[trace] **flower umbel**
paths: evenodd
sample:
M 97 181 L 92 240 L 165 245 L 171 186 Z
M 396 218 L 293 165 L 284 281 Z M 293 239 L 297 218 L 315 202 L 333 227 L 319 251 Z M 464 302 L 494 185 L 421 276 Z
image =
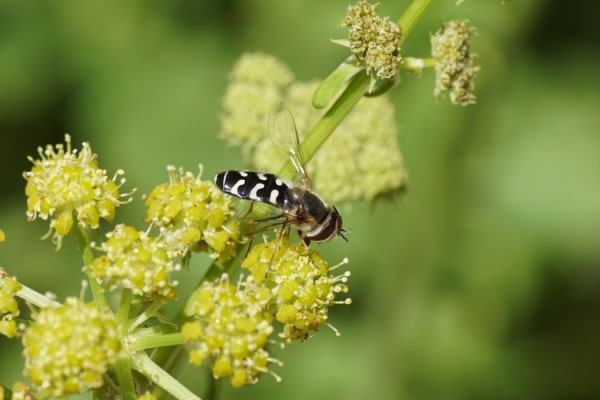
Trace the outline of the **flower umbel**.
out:
M 146 200 L 147 212 L 147 220 L 157 227 L 161 228 L 161 234 L 171 257 L 178 256 L 184 256 L 191 250 L 203 250 L 207 248 L 212 258 L 217 258 L 222 262 L 227 260 L 234 256 L 237 242 L 240 237 L 240 229 L 238 220 L 233 217 L 234 213 L 233 204 L 230 197 L 218 189 L 213 182 L 201 180 L 199 176 L 195 176 L 190 172 L 177 171 L 173 166 L 168 168 L 171 182 L 162 184 L 154 188 Z
M 100 281 L 104 281 L 106 288 L 113 290 L 119 288 L 128 288 L 136 295 L 152 297 L 156 299 L 167 300 L 176 297 L 176 289 L 177 282 L 170 279 L 169 274 L 181 268 L 179 265 L 174 263 L 167 251 L 167 244 L 159 237 L 150 237 L 147 232 L 141 232 L 132 227 L 121 224 L 116 226 L 114 230 L 106 234 L 107 240 L 101 244 L 101 250 L 106 254 L 95 259 L 91 265 L 93 275 Z
M 271 315 L 265 307 L 265 299 L 269 295 L 263 290 L 253 285 L 241 282 L 237 285 L 231 284 L 226 274 L 213 282 L 205 282 L 196 292 L 188 312 L 199 320 L 186 323 L 181 330 L 186 340 L 193 343 L 189 355 L 190 362 L 195 365 L 200 365 L 206 358 L 213 357 L 212 371 L 215 378 L 231 377 L 231 386 L 238 387 L 256 382 L 262 372 L 269 372 L 279 380 L 278 376 L 268 369 L 268 362 L 278 362 L 270 358 L 268 353 L 264 348 L 273 329 Z
M 34 322 L 26 329 L 23 338 L 25 365 L 25 373 L 31 381 L 41 389 L 49 389 L 53 396 L 59 397 L 84 392 L 90 388 L 95 388 L 103 385 L 103 376 L 114 361 L 120 348 L 117 325 L 112 314 L 103 313 L 93 304 L 85 303 L 75 298 L 68 298 L 63 306 L 52 306 L 41 310 L 33 315 Z
M 480 67 L 475 64 L 475 55 L 470 52 L 470 42 L 475 33 L 475 29 L 469 26 L 467 20 L 453 20 L 445 23 L 436 33 L 431 36 L 431 54 L 436 60 L 436 81 L 434 91 L 434 95 L 439 98 L 446 92 L 450 91 L 450 99 L 453 104 L 465 106 L 476 102 L 476 98 L 473 92 L 475 86 L 474 79 Z
M 252 279 L 259 285 L 270 290 L 268 305 L 279 322 L 283 324 L 283 329 L 279 336 L 284 339 L 286 343 L 290 343 L 307 338 L 327 322 L 329 307 L 334 304 L 350 304 L 350 299 L 336 302 L 335 297 L 338 292 L 346 293 L 348 289 L 345 283 L 350 273 L 346 272 L 338 276 L 332 276 L 328 265 L 322 257 L 300 244 L 292 244 L 286 237 L 272 241 L 256 245 L 250 252 L 242 264 L 242 268 L 249 269 Z M 337 266 L 347 263 L 347 259 Z
M 367 74 L 373 79 L 390 79 L 396 75 L 401 59 L 398 46 L 402 33 L 401 27 L 387 17 L 381 17 L 377 15 L 378 4 L 371 4 L 364 0 L 349 7 L 345 16 L 339 25 L 348 27 L 349 31 L 348 41 L 333 41 L 349 47 L 356 59 L 365 66 Z
M 27 182 L 25 190 L 27 197 L 27 216 L 31 221 L 38 217 L 45 220 L 50 219 L 50 232 L 54 231 L 54 238 L 59 247 L 63 236 L 69 234 L 74 223 L 78 222 L 83 228 L 97 229 L 101 218 L 111 222 L 115 215 L 115 208 L 123 203 L 119 189 L 125 180 L 116 181 L 119 176 L 124 174 L 123 170 L 118 170 L 112 179 L 108 178 L 107 171 L 99 168 L 97 164 L 97 159 L 89 144 L 84 141 L 81 151 L 71 149 L 71 139 L 69 135 L 65 135 L 66 146 L 58 143 L 55 147 L 49 145 L 44 148 L 38 148 L 40 159 L 28 158 L 33 164 L 33 168 L 23 174 Z

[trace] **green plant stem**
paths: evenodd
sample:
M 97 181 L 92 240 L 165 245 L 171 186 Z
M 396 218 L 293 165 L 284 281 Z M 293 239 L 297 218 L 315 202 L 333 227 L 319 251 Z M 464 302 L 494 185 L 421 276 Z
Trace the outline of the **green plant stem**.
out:
M 411 71 L 415 73 L 419 73 L 425 68 L 432 68 L 437 64 L 437 60 L 433 58 L 426 58 L 404 57 L 400 65 L 400 68 L 405 69 Z
M 61 306 L 62 304 L 57 302 L 42 294 L 20 283 L 22 288 L 15 294 L 20 298 L 31 304 L 32 304 L 40 308 L 44 308 L 50 306 Z
M 78 244 L 81 252 L 85 268 L 85 273 L 86 273 L 94 301 L 99 309 L 111 312 L 108 302 L 100 285 L 96 280 L 92 273 L 91 266 L 93 262 L 94 258 L 93 250 L 90 246 L 91 241 L 90 238 L 89 230 L 83 228 L 79 223 L 75 223 L 73 233 Z
M 397 23 L 402 29 L 402 36 L 398 45 L 402 44 L 410 34 L 418 22 L 420 21 L 424 14 L 430 6 L 434 0 L 414 0 L 400 17 L 397 21 Z
M 185 343 L 185 339 L 181 333 L 177 332 L 178 333 L 172 333 L 160 335 L 156 335 L 136 338 L 129 346 L 130 351 L 134 352 L 139 351 L 150 348 L 166 347 L 171 346 L 180 345 Z
M 117 359 L 113 366 L 119 382 L 121 390 L 122 395 L 124 400 L 135 400 L 136 398 L 135 387 L 134 387 L 132 371 L 132 359 L 128 353 L 122 352 Z
M 132 293 L 131 289 L 124 288 L 122 291 L 118 310 L 116 316 L 117 321 L 122 322 L 127 321 L 129 317 L 130 310 L 132 298 Z M 121 332 L 125 335 L 128 332 Z
M 142 351 L 133 355 L 134 368 L 174 397 L 174 398 L 182 400 L 201 400 L 200 398 L 184 386 L 176 379 L 169 374 L 152 361 L 146 353 Z
M 307 134 L 301 145 L 301 150 L 306 163 L 310 160 L 321 146 L 329 137 L 337 126 L 351 110 L 358 101 L 362 98 L 368 87 L 369 79 L 365 73 L 361 73 L 354 76 L 346 89 L 333 105 L 328 110 L 311 130 Z M 279 172 L 279 175 L 289 178 L 295 177 L 296 172 L 292 163 L 289 159 Z

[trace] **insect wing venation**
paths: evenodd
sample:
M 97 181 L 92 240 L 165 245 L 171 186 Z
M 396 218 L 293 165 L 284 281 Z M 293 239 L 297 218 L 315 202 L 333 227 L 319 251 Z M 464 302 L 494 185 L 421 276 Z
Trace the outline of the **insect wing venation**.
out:
M 306 170 L 304 158 L 301 148 L 298 132 L 292 115 L 286 106 L 281 102 L 276 102 L 271 109 L 268 118 L 268 130 L 271 141 L 278 151 L 283 154 L 285 158 L 290 160 L 296 171 L 299 181 L 305 188 L 310 189 L 311 185 Z

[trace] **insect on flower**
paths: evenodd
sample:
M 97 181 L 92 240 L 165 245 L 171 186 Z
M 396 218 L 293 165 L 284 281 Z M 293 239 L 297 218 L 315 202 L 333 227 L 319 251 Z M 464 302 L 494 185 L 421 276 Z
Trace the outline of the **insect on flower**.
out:
M 346 235 L 350 232 L 342 228 L 342 218 L 336 207 L 328 204 L 319 196 L 311 190 L 310 181 L 306 173 L 305 163 L 301 150 L 297 130 L 291 113 L 282 103 L 278 102 L 272 108 L 269 115 L 268 124 L 269 133 L 274 144 L 278 147 L 284 149 L 292 163 L 298 175 L 298 183 L 291 182 L 274 174 L 249 171 L 240 171 L 230 170 L 218 173 L 215 177 L 215 183 L 224 192 L 242 199 L 269 204 L 280 212 L 276 215 L 256 222 L 273 222 L 273 226 L 281 226 L 281 235 L 286 226 L 294 225 L 298 230 L 300 237 L 307 246 L 313 241 L 318 243 L 328 241 L 338 236 L 347 241 Z

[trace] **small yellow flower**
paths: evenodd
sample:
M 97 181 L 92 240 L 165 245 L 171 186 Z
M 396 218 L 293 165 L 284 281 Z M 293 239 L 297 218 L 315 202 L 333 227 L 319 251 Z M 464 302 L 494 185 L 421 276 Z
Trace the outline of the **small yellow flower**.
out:
M 101 244 L 100 248 L 105 254 L 95 259 L 91 266 L 93 275 L 100 281 L 104 281 L 105 286 L 109 289 L 126 288 L 131 290 L 136 295 L 147 296 L 162 300 L 173 299 L 176 295 L 177 281 L 171 281 L 169 275 L 174 271 L 179 270 L 180 266 L 174 263 L 167 250 L 169 245 L 160 237 L 150 237 L 147 232 L 141 232 L 132 227 L 121 224 L 116 226 L 114 230 L 106 234 L 107 240 Z
M 184 256 L 191 250 L 201 250 L 207 246 L 211 257 L 217 258 L 222 262 L 227 260 L 234 256 L 237 243 L 240 237 L 240 229 L 238 220 L 233 218 L 234 214 L 233 204 L 230 197 L 218 189 L 213 182 L 201 180 L 199 176 L 195 176 L 190 172 L 177 171 L 174 167 L 169 167 L 170 182 L 161 184 L 154 189 L 146 199 L 147 213 L 147 221 L 160 228 L 163 239 L 167 244 L 170 257 Z
M 349 47 L 358 62 L 365 66 L 367 74 L 373 79 L 391 79 L 397 74 L 401 58 L 398 47 L 402 32 L 401 27 L 387 17 L 381 17 L 377 15 L 378 4 L 371 4 L 366 1 L 360 1 L 353 5 L 348 7 L 346 15 L 340 24 L 349 28 L 349 36 L 347 41 L 333 41 L 337 43 Z
M 17 325 L 14 319 L 20 314 L 17 301 L 15 297 L 16 293 L 21 289 L 22 285 L 13 277 L 7 276 L 4 270 L 0 268 L 0 334 L 10 338 L 15 338 L 17 331 Z
M 85 303 L 75 298 L 68 298 L 63 306 L 50 306 L 39 311 L 33 315 L 33 322 L 26 330 L 23 337 L 25 364 L 25 375 L 40 389 L 48 389 L 53 396 L 60 397 L 84 392 L 91 388 L 100 387 L 103 383 L 103 377 L 114 362 L 120 347 L 117 326 L 113 315 L 102 312 L 93 304 Z
M 273 308 L 276 319 L 283 325 L 283 331 L 279 334 L 288 344 L 307 338 L 327 322 L 329 307 L 334 304 L 349 304 L 351 300 L 335 301 L 335 293 L 346 293 L 348 289 L 346 285 L 349 271 L 337 276 L 331 276 L 329 266 L 320 255 L 311 252 L 305 246 L 298 244 L 291 244 L 287 238 L 283 238 L 254 246 L 242 264 L 242 268 L 248 269 L 251 273 L 252 279 L 263 287 L 269 288 L 272 295 L 268 302 L 268 307 Z M 332 269 L 348 262 L 344 260 L 341 264 L 335 265 Z
M 66 146 L 58 143 L 54 148 L 49 145 L 44 148 L 38 147 L 39 159 L 27 157 L 33 164 L 32 169 L 24 173 L 24 177 L 27 181 L 25 192 L 27 196 L 27 215 L 30 221 L 38 217 L 44 220 L 50 220 L 50 233 L 54 230 L 54 239 L 59 247 L 63 237 L 70 233 L 74 223 L 79 223 L 83 228 L 97 229 L 101 218 L 111 222 L 114 217 L 116 207 L 124 203 L 120 198 L 130 194 L 122 195 L 119 190 L 125 179 L 116 180 L 125 173 L 119 169 L 111 179 L 107 175 L 106 170 L 100 169 L 97 164 L 97 156 L 93 153 L 89 144 L 84 142 L 80 151 L 71 149 L 71 139 L 69 135 L 65 135 Z
M 277 362 L 270 358 L 264 348 L 270 335 L 273 331 L 271 315 L 266 308 L 259 289 L 254 285 L 241 282 L 237 285 L 230 283 L 226 274 L 214 282 L 205 282 L 196 292 L 189 310 L 190 315 L 197 317 L 198 321 L 186 323 L 182 328 L 182 333 L 188 342 L 192 342 L 189 359 L 192 364 L 199 365 L 207 358 L 213 359 L 212 371 L 215 378 L 231 377 L 232 386 L 237 387 L 247 384 L 255 383 L 262 372 L 269 372 L 279 380 L 278 376 L 268 369 L 267 362 Z
M 474 94 L 474 80 L 479 68 L 475 63 L 475 55 L 470 52 L 470 42 L 475 33 L 475 29 L 469 26 L 467 20 L 453 20 L 443 24 L 443 27 L 431 36 L 431 54 L 437 61 L 436 68 L 436 81 L 434 91 L 434 95 L 439 98 L 446 92 L 450 92 L 450 99 L 452 103 L 464 106 L 476 103 L 476 98 Z

